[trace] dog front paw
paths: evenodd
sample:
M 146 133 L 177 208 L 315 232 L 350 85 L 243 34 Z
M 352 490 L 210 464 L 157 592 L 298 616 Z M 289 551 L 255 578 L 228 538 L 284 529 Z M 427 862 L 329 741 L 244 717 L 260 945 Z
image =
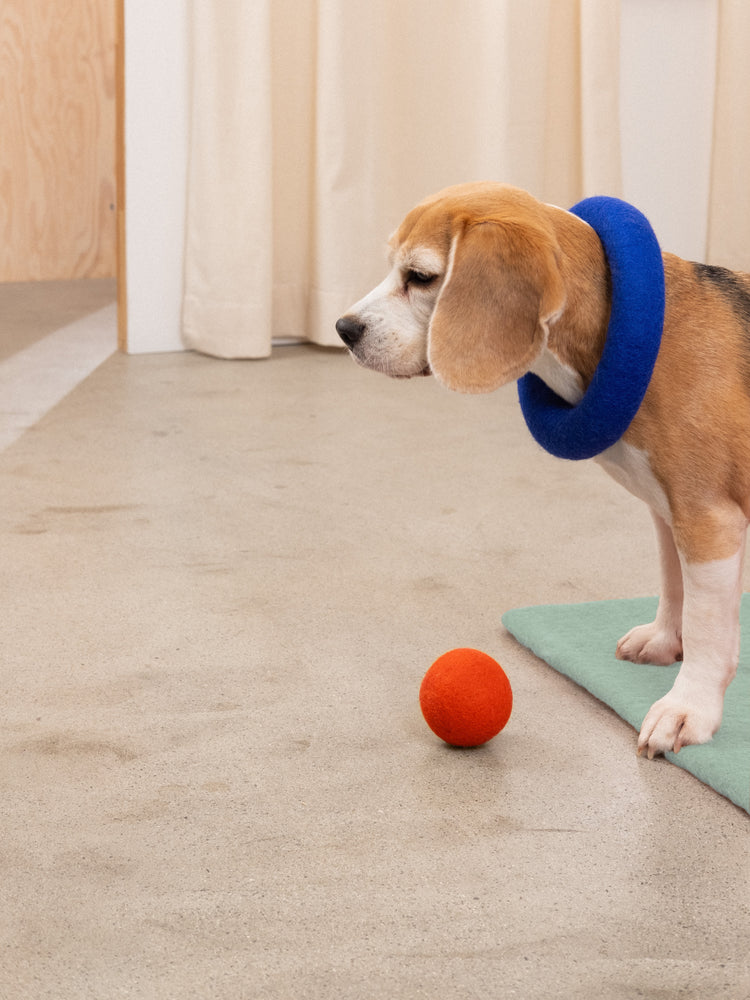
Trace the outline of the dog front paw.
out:
M 655 622 L 633 628 L 617 642 L 616 655 L 618 659 L 641 664 L 670 665 L 682 659 L 683 649 L 681 636 L 672 629 L 664 629 Z
M 652 706 L 644 719 L 638 741 L 637 751 L 639 756 L 645 753 L 649 760 L 668 751 L 678 752 L 684 746 L 709 742 L 720 726 L 722 713 L 721 704 L 716 710 L 704 703 L 698 706 L 678 697 L 671 691 Z

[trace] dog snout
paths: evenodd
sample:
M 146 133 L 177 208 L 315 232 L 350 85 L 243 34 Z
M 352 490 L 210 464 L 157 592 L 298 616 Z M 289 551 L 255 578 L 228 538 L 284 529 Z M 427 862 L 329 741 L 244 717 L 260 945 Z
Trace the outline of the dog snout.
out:
M 365 331 L 365 324 L 350 315 L 346 315 L 338 319 L 335 325 L 338 333 L 345 345 L 350 348 L 357 344 L 362 337 Z

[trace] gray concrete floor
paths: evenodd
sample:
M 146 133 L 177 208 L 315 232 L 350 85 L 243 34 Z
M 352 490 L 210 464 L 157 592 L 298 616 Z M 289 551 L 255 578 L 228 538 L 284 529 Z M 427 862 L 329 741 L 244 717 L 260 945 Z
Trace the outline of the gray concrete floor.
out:
M 0 283 L 0 363 L 15 353 L 28 347 L 43 337 L 113 302 L 116 297 L 116 279 L 97 279 L 93 280 L 39 282 Z
M 606 708 L 519 647 L 499 623 L 510 606 L 655 593 L 658 575 L 648 512 L 591 464 L 560 463 L 537 450 L 523 425 L 513 387 L 479 398 L 449 394 L 430 380 L 397 383 L 359 369 L 341 352 L 285 346 L 264 362 L 221 362 L 195 355 L 113 356 L 0 456 L 2 582 L 0 776 L 0 996 L 21 1000 L 211 1000 L 658 998 L 745 1000 L 750 996 L 750 872 L 748 815 L 667 762 L 637 759 L 634 731 Z M 473 752 L 448 749 L 424 725 L 416 699 L 422 675 L 438 654 L 459 644 L 479 647 L 500 660 L 514 685 L 514 712 L 504 732 Z

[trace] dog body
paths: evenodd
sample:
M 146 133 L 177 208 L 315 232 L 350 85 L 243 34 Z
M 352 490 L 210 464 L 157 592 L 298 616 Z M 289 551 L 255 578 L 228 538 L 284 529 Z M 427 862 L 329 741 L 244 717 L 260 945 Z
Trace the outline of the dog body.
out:
M 617 645 L 618 658 L 641 663 L 683 663 L 671 691 L 646 714 L 637 748 L 649 756 L 710 740 L 720 725 L 725 691 L 736 672 L 739 654 L 739 610 L 746 530 L 750 516 L 750 276 L 693 263 L 663 253 L 666 299 L 662 342 L 649 386 L 638 412 L 624 436 L 596 459 L 614 479 L 649 505 L 656 526 L 662 582 L 656 621 L 632 629 Z M 593 228 L 576 216 L 504 184 L 484 183 L 454 186 L 426 200 L 410 212 L 390 240 L 390 272 L 384 281 L 337 322 L 338 332 L 359 364 L 397 378 L 432 374 L 449 389 L 466 392 L 487 392 L 532 371 L 572 405 L 581 400 L 602 355 L 610 315 L 611 279 L 603 248 Z

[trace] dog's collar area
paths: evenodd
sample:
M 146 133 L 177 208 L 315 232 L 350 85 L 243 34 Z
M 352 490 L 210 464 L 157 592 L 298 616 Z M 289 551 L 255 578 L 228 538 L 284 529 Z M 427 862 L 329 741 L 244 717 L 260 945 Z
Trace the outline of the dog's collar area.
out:
M 533 373 L 528 373 L 518 381 L 519 400 L 526 423 L 535 440 L 547 451 L 559 458 L 578 460 L 594 457 L 613 445 L 622 437 L 636 415 L 648 387 L 659 350 L 664 320 L 665 296 L 663 263 L 659 244 L 647 219 L 634 207 L 619 199 L 602 196 L 585 199 L 569 210 L 593 227 L 601 241 L 611 273 L 612 291 L 610 319 L 602 356 L 588 388 L 582 399 L 574 407 L 560 397 Z

